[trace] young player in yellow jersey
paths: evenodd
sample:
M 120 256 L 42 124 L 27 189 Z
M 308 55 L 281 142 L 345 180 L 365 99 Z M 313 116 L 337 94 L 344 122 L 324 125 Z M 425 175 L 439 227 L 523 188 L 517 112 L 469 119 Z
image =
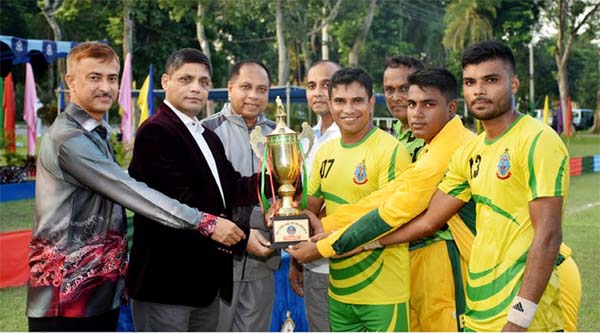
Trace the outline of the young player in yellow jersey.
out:
M 410 331 L 456 331 L 460 329 L 460 319 L 464 313 L 464 294 L 462 270 L 466 267 L 466 258 L 459 254 L 453 235 L 450 230 L 441 230 L 436 235 L 411 242 L 409 247 L 411 279 L 410 288 L 411 297 L 410 304 Z M 412 57 L 404 55 L 397 55 L 390 58 L 386 63 L 383 78 L 383 84 L 384 94 L 389 111 L 398 120 L 394 126 L 396 137 L 411 153 L 412 161 L 416 161 L 425 142 L 422 138 L 415 136 L 410 128 L 408 118 L 408 95 L 409 85 L 408 78 L 410 74 L 425 67 L 420 61 Z M 473 237 L 466 224 L 462 223 L 468 233 L 467 237 Z M 471 209 L 472 225 L 474 229 L 474 209 Z
M 513 107 L 512 96 L 518 90 L 519 80 L 514 74 L 514 60 L 511 50 L 501 42 L 487 41 L 471 45 L 465 52 L 462 59 L 465 99 L 471 115 L 483 121 L 485 131 L 478 138 L 461 147 L 453 157 L 446 175 L 433 198 L 426 214 L 399 229 L 396 234 L 411 234 L 408 239 L 428 234 L 441 225 L 468 200 L 473 199 L 477 205 L 477 232 L 472 248 L 468 271 L 466 329 L 480 331 L 555 331 L 563 329 L 558 279 L 556 267 L 562 235 L 561 225 L 569 184 L 569 171 L 568 154 L 563 143 L 552 129 L 530 117 L 518 113 Z
M 325 142 L 316 153 L 308 186 L 309 202 L 309 209 L 317 215 L 325 202 L 325 214 L 334 213 L 341 205 L 355 202 L 372 192 L 383 187 L 410 164 L 410 154 L 394 137 L 372 125 L 372 114 L 374 107 L 374 97 L 372 93 L 372 82 L 367 73 L 360 69 L 347 68 L 338 71 L 331 77 L 329 89 L 331 115 L 340 129 L 341 138 Z M 357 256 L 340 259 L 332 259 L 330 263 L 329 306 L 330 329 L 334 331 L 376 331 L 387 330 L 402 331 L 408 329 L 408 294 L 402 291 L 386 288 L 391 282 L 407 280 L 407 271 L 396 269 L 402 262 L 406 262 L 405 246 L 399 245 L 382 250 L 365 252 Z
M 420 158 L 396 178 L 391 184 L 360 201 L 358 205 L 345 205 L 331 216 L 323 219 L 323 226 L 326 232 L 341 229 L 330 237 L 317 243 L 320 255 L 317 251 L 314 243 L 302 243 L 289 252 L 300 260 L 311 260 L 322 255 L 329 257 L 336 253 L 342 253 L 375 238 L 401 224 L 409 221 L 425 209 L 441 178 L 453 151 L 462 143 L 474 137 L 472 133 L 462 126 L 460 119 L 455 116 L 457 104 L 456 98 L 458 94 L 457 82 L 453 75 L 445 70 L 424 70 L 424 81 L 423 89 L 418 88 L 422 94 L 427 89 L 426 95 L 419 95 L 419 111 L 415 118 L 414 132 L 416 136 L 422 137 L 427 143 Z M 337 219 L 336 216 L 361 216 L 376 207 L 380 202 L 388 200 L 393 203 L 380 210 L 387 217 L 383 221 L 376 211 L 349 227 L 345 224 L 351 224 L 355 219 Z M 409 283 L 399 280 L 391 283 L 385 287 L 388 292 L 400 289 L 409 294 Z M 451 285 L 451 305 L 454 309 L 454 289 Z M 408 261 L 399 266 L 403 269 L 408 269 Z M 447 252 L 443 260 L 450 265 Z M 445 271 L 452 272 L 451 267 Z M 452 275 L 446 278 L 451 281 Z

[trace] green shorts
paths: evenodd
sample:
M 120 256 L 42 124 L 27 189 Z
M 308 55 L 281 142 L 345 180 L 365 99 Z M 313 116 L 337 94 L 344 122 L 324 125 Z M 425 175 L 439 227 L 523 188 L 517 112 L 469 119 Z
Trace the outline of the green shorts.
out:
M 329 296 L 329 314 L 331 331 L 352 331 L 356 332 L 363 331 L 384 331 L 405 332 L 409 331 L 409 315 L 407 302 L 393 304 L 373 305 L 351 304 L 343 303 L 335 300 Z

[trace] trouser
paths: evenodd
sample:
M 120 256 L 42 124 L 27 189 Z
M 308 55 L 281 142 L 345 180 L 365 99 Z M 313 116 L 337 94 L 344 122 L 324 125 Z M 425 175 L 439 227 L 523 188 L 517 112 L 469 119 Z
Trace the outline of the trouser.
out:
M 269 331 L 271 319 L 271 315 L 274 302 L 274 275 L 270 274 L 269 276 L 261 279 L 246 281 L 234 281 L 232 301 L 230 304 L 221 301 L 218 325 L 218 331 L 249 332 L 264 331 Z
M 464 312 L 465 297 L 463 279 L 466 265 L 460 256 L 453 240 L 440 240 L 410 251 L 411 278 L 410 315 L 411 331 L 424 331 L 428 332 L 441 331 L 458 331 L 462 329 L 461 319 Z
M 180 305 L 163 304 L 136 300 L 132 298 L 132 310 L 134 325 L 136 331 L 176 331 L 180 332 L 191 331 L 215 331 L 217 327 L 217 323 L 219 308 L 218 296 L 210 305 L 204 307 L 195 307 Z
M 331 331 L 336 332 L 340 331 L 353 332 L 379 332 L 383 331 L 392 332 L 407 332 L 410 326 L 409 321 L 408 302 L 393 304 L 372 305 L 354 304 L 349 304 L 337 301 L 329 296 L 329 304 Z
M 326 332 L 330 330 L 329 317 L 328 294 L 329 274 L 326 274 L 314 272 L 305 267 L 303 273 L 303 287 L 305 304 L 309 331 L 314 332 Z
M 65 332 L 82 331 L 112 331 L 116 331 L 119 317 L 119 307 L 97 316 L 72 318 L 68 317 L 54 317 L 28 318 L 29 330 L 33 332 L 44 331 L 61 331 Z

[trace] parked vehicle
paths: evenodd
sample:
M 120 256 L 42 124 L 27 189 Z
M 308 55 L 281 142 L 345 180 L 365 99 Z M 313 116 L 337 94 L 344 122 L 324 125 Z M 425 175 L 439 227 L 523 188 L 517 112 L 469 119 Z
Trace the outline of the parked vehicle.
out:
M 590 109 L 572 109 L 572 122 L 577 130 L 583 130 L 592 127 L 594 122 L 594 111 Z

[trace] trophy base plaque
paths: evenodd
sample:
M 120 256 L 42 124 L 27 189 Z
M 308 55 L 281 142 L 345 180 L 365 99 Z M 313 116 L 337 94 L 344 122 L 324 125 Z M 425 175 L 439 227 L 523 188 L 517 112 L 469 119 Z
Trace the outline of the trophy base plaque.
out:
M 302 215 L 284 216 L 274 216 L 272 219 L 272 248 L 280 249 L 300 242 L 309 240 L 309 217 L 303 214 Z

